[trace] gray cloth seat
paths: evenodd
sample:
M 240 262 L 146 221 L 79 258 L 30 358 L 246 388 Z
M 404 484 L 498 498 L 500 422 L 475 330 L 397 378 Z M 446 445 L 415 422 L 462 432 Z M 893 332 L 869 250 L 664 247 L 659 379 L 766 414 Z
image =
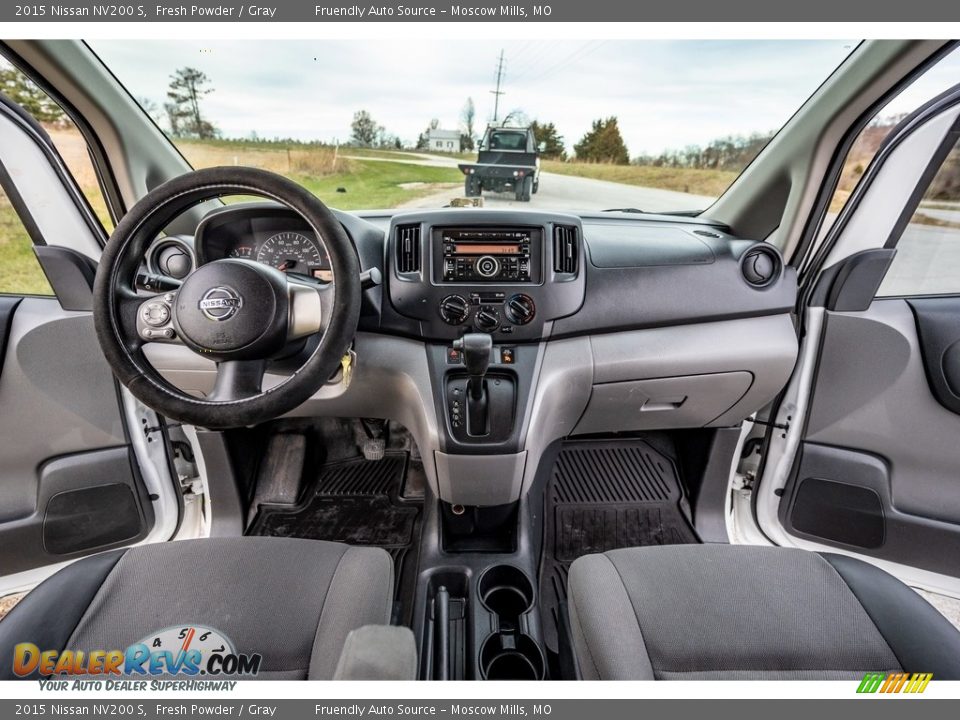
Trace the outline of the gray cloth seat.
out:
M 170 542 L 104 553 L 77 561 L 38 585 L 0 623 L 0 679 L 15 679 L 10 662 L 15 644 L 31 641 L 42 650 L 121 650 L 166 628 L 200 625 L 215 629 L 232 641 L 236 652 L 263 656 L 258 679 L 332 679 L 349 632 L 364 626 L 390 623 L 393 593 L 393 562 L 383 549 L 290 538 L 242 537 Z
M 866 672 L 932 672 L 935 679 L 960 679 L 960 632 L 914 591 L 877 567 L 850 557 L 783 548 L 722 545 L 682 545 L 623 549 L 579 558 L 571 566 L 568 583 L 568 610 L 572 647 L 582 679 L 861 679 Z

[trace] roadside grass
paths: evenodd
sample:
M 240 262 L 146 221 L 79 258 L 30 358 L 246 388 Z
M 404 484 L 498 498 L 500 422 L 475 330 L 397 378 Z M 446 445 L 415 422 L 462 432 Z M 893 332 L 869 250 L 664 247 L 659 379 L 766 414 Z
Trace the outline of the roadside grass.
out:
M 297 175 L 323 176 L 339 173 L 350 173 L 353 168 L 352 161 L 340 157 L 333 147 L 315 144 L 268 142 L 237 140 L 199 140 L 179 139 L 174 143 L 190 164 L 196 169 L 220 166 L 248 166 L 260 168 L 290 177 Z
M 52 295 L 52 291 L 33 252 L 31 241 L 17 214 L 5 197 L 0 196 L 0 294 Z
M 177 146 L 194 168 L 224 165 L 243 165 L 264 168 L 288 177 L 304 186 L 331 207 L 345 210 L 391 208 L 406 202 L 430 195 L 450 183 L 459 185 L 462 176 L 456 168 L 421 166 L 379 159 L 368 162 L 343 156 L 363 149 L 341 147 L 337 154 L 331 146 L 290 143 L 260 143 L 249 141 L 206 141 L 178 140 Z M 404 152 L 367 150 L 364 155 L 373 158 L 404 158 Z
M 321 177 L 302 176 L 294 178 L 330 206 L 344 210 L 392 208 L 407 202 L 428 196 L 442 189 L 459 187 L 462 183 L 462 174 L 455 168 L 420 166 L 403 163 L 354 161 L 357 166 L 352 172 Z
M 360 157 L 394 158 L 401 159 L 426 155 L 451 159 L 475 161 L 477 156 L 477 151 L 469 151 L 453 153 L 440 151 L 433 151 L 429 149 L 417 150 L 418 149 L 361 148 L 349 146 L 340 146 L 339 151 L 341 155 Z
M 345 156 L 358 157 L 362 158 L 367 157 L 383 159 L 409 159 L 411 155 L 417 155 L 417 152 L 400 149 L 391 149 L 369 148 L 346 146 L 339 147 L 339 154 Z
M 595 179 L 631 185 L 668 190 L 713 197 L 719 197 L 738 176 L 737 172 L 729 171 L 663 167 L 639 165 L 620 165 L 589 163 L 565 162 L 553 160 L 546 160 L 541 163 L 541 171 Z

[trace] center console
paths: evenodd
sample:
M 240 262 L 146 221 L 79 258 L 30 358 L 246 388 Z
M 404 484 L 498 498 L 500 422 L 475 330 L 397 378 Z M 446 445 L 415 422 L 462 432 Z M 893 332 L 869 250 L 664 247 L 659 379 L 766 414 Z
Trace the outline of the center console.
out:
M 439 450 L 435 456 L 441 496 L 466 505 L 488 505 L 517 498 L 525 461 L 523 427 L 529 411 L 544 341 L 549 337 L 555 320 L 577 313 L 583 303 L 585 287 L 584 247 L 579 217 L 535 212 L 500 212 L 452 209 L 393 216 L 387 247 L 387 294 L 394 311 L 419 324 L 419 335 L 424 338 L 436 412 Z

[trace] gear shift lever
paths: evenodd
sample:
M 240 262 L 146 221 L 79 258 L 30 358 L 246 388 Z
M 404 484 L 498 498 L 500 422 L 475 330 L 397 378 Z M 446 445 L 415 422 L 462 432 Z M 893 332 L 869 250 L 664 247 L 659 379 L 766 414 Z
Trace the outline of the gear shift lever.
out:
M 461 338 L 453 342 L 453 348 L 462 351 L 464 364 L 469 374 L 468 389 L 468 396 L 475 401 L 482 401 L 484 393 L 484 378 L 491 361 L 492 347 L 492 339 L 490 335 L 482 333 L 467 333 Z

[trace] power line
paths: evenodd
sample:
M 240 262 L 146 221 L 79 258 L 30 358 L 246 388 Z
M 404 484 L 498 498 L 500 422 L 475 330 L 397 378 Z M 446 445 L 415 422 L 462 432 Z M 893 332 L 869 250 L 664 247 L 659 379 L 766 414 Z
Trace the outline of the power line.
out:
M 554 75 L 559 71 L 564 69 L 576 60 L 581 60 L 605 45 L 607 41 L 598 41 L 595 45 L 592 41 L 584 44 L 565 57 L 556 62 L 531 78 L 528 78 L 527 82 L 534 83 L 539 82 L 546 78 Z

